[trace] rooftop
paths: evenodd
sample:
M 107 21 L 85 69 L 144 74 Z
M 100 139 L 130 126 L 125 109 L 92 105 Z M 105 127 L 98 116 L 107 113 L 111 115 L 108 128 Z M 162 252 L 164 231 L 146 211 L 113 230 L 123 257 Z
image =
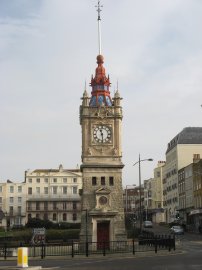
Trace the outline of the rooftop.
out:
M 202 127 L 186 127 L 168 143 L 168 145 L 166 153 L 167 153 L 171 150 L 176 146 L 179 144 L 202 144 Z

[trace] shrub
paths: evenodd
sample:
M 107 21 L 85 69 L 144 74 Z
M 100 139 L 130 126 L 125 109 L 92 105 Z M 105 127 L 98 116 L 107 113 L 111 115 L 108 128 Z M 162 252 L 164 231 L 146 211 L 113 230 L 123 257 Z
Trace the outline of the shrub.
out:
M 32 235 L 32 230 L 30 229 L 26 229 L 28 230 L 18 230 L 20 231 L 15 230 L 13 231 L 13 235 L 11 240 L 13 241 L 17 241 L 21 242 L 28 243 L 31 241 Z
M 59 223 L 59 228 L 62 229 L 80 229 L 81 224 L 79 223 L 72 223 L 63 222 Z
M 69 222 L 54 223 L 49 220 L 43 220 L 35 218 L 30 218 L 26 225 L 27 228 L 38 228 L 55 229 L 80 229 L 80 223 L 67 223 Z
M 54 223 L 49 220 L 43 220 L 36 218 L 32 218 L 30 219 L 29 219 L 26 225 L 27 228 L 44 228 L 49 229 L 54 227 Z
M 51 243 L 52 241 L 57 242 L 66 242 L 79 239 L 79 235 L 80 229 L 61 229 L 63 230 L 55 229 L 47 229 L 46 232 L 46 242 L 47 242 Z M 19 245 L 20 243 L 24 243 L 26 244 L 31 242 L 33 231 L 32 229 L 28 228 L 29 229 L 19 230 L 15 230 L 7 233 L 5 239 L 5 231 L 1 238 L 0 239 L 0 241 L 5 241 L 9 244 L 11 244 L 11 243 Z
M 80 230 L 78 229 L 59 230 L 55 230 L 51 229 L 52 230 L 47 230 L 46 236 L 46 240 L 47 242 L 51 242 L 53 240 L 57 240 L 61 241 L 66 242 L 70 240 L 77 239 L 79 239 L 79 234 Z

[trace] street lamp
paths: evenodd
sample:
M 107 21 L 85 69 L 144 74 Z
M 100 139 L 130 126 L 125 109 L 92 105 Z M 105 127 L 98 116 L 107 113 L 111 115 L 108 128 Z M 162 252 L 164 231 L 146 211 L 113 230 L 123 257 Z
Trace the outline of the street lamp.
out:
M 126 185 L 126 215 L 128 211 L 128 191 L 127 187 L 131 186 L 136 187 L 136 185 L 134 184 L 132 185 Z
M 139 160 L 132 165 L 135 166 L 137 164 L 139 164 L 139 198 L 140 202 L 139 204 L 140 208 L 139 206 L 140 212 L 140 234 L 142 230 L 142 207 L 141 198 L 142 200 L 141 191 L 141 164 L 140 166 L 141 162 L 146 161 L 153 161 L 153 159 L 152 158 L 146 159 L 142 159 L 141 161 L 140 155 L 139 153 Z

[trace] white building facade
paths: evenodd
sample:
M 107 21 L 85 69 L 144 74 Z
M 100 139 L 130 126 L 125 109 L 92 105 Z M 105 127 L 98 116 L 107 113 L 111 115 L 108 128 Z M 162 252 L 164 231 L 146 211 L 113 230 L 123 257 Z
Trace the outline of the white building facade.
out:
M 5 183 L 0 183 L 0 227 L 7 229 L 16 227 L 17 228 L 25 225 L 30 218 L 37 218 L 43 220 L 49 220 L 55 223 L 67 222 L 68 223 L 80 223 L 80 214 L 81 210 L 80 201 L 81 201 L 79 192 L 82 188 L 82 175 L 79 169 L 71 169 L 73 170 L 63 169 L 61 164 L 58 169 L 40 169 L 25 172 L 25 181 L 21 183 L 15 183 L 9 180 Z
M 202 127 L 188 127 L 185 128 L 169 142 L 166 153 L 166 162 L 165 166 L 163 183 L 164 183 L 163 187 L 164 193 L 164 205 L 166 216 L 166 222 L 169 223 L 175 220 L 179 212 L 179 207 L 178 172 L 181 168 L 185 167 L 193 162 L 193 155 L 202 153 Z
M 82 178 L 81 173 L 79 169 L 71 170 L 63 169 L 61 164 L 58 169 L 40 169 L 26 172 L 26 187 L 27 191 L 26 212 L 26 222 L 31 218 L 36 218 L 44 220 L 49 220 L 55 223 L 65 222 L 74 223 L 80 223 L 80 197 L 79 192 L 82 188 Z
M 1 221 L 1 226 L 5 228 L 16 227 L 20 227 L 25 224 L 26 220 L 26 188 L 25 183 L 13 183 L 12 181 L 8 180 L 6 181 L 8 182 L 0 184 L 0 203 L 1 211 L 2 211 L 4 215 Z

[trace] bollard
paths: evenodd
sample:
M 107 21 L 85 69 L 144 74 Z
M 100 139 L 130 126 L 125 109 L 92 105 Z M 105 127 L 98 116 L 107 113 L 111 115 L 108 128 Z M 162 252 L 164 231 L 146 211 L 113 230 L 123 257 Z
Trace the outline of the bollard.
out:
M 19 247 L 21 248 L 18 248 L 18 252 L 17 265 L 19 267 L 25 268 L 28 267 L 28 248 L 23 247 Z

